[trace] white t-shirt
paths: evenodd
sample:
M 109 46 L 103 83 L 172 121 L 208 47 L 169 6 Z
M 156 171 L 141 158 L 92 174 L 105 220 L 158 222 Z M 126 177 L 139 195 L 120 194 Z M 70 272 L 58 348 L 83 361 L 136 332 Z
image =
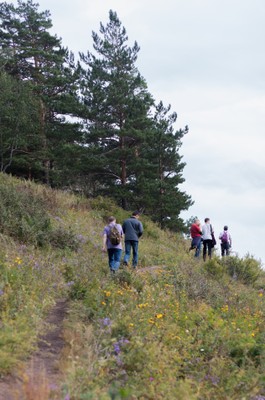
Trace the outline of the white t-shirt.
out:
M 202 236 L 203 240 L 210 240 L 212 239 L 211 230 L 211 224 L 209 223 L 207 223 L 202 226 Z M 213 233 L 213 228 L 212 231 Z

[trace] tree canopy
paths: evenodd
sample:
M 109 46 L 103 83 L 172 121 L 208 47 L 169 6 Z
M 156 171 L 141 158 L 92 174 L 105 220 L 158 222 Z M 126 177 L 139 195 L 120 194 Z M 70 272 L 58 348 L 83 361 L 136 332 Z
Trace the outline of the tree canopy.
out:
M 182 138 L 188 131 L 188 127 L 177 131 L 174 126 L 178 115 L 161 101 L 157 103 L 148 89 L 147 83 L 135 65 L 140 48 L 136 42 L 129 46 L 127 33 L 116 13 L 110 9 L 107 26 L 100 23 L 99 33 L 92 32 L 93 50 L 80 54 L 77 63 L 71 52 L 62 46 L 61 39 L 49 32 L 52 25 L 49 11 L 38 11 L 39 5 L 30 0 L 26 2 L 19 0 L 17 5 L 0 3 L 0 84 L 3 89 L 0 95 L 2 115 L 0 122 L 1 132 L 1 170 L 10 173 L 43 182 L 55 187 L 75 189 L 89 196 L 103 195 L 111 197 L 125 209 L 137 208 L 150 215 L 161 227 L 184 231 L 185 227 L 178 214 L 192 204 L 191 197 L 179 189 L 184 180 L 182 173 L 185 165 L 179 152 Z

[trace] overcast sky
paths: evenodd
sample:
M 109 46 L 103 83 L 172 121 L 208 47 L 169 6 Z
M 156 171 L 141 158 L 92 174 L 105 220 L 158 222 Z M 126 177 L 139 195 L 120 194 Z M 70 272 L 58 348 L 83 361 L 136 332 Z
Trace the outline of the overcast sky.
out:
M 147 82 L 149 90 L 156 100 L 172 106 L 172 110 L 178 113 L 177 128 L 189 125 L 189 133 L 183 139 L 181 153 L 186 164 L 183 174 L 186 181 L 182 189 L 192 196 L 195 203 L 188 211 L 182 214 L 184 220 L 197 215 L 202 222 L 206 216 L 210 218 L 217 237 L 226 223 L 233 238 L 233 251 L 242 257 L 248 253 L 265 262 L 264 226 L 265 222 L 264 204 L 265 194 L 265 135 L 265 54 L 264 50 L 265 28 L 265 0 L 259 0 L 93 0 L 39 0 L 39 11 L 50 10 L 53 24 L 52 32 L 62 38 L 62 43 L 75 53 L 93 51 L 91 34 L 92 30 L 98 32 L 100 23 L 107 24 L 110 9 L 117 12 L 119 18 L 126 29 L 130 46 L 136 40 L 140 46 L 137 64 L 138 69 Z

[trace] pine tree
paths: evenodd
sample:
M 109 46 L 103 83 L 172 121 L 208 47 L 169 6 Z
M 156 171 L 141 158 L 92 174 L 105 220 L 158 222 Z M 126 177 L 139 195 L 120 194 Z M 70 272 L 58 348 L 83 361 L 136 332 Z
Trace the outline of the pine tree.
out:
M 171 106 L 165 107 L 161 101 L 156 107 L 153 119 L 153 126 L 152 135 L 149 135 L 145 144 L 142 150 L 146 173 L 139 174 L 135 192 L 135 201 L 138 202 L 138 208 L 143 208 L 147 214 L 149 214 L 154 221 L 158 222 L 161 228 L 168 228 L 172 230 L 184 231 L 186 228 L 184 222 L 179 216 L 180 212 L 189 208 L 193 203 L 190 196 L 180 190 L 180 186 L 184 181 L 182 174 L 185 164 L 182 160 L 179 150 L 182 144 L 181 140 L 188 131 L 187 125 L 184 130 L 175 130 L 174 125 L 177 119 L 177 113 L 170 113 Z
M 12 171 L 19 171 L 19 174 L 28 177 L 31 167 L 31 163 L 30 156 L 34 150 L 38 149 L 40 145 L 38 135 L 35 134 L 38 123 L 38 106 L 35 100 L 31 86 L 29 82 L 19 81 L 6 73 L 0 68 L 0 108 L 1 112 L 0 121 L 0 172 L 8 172 L 12 164 Z
M 50 184 L 50 171 L 56 169 L 56 150 L 60 153 L 62 146 L 75 143 L 72 135 L 68 136 L 64 133 L 65 116 L 71 115 L 76 107 L 75 84 L 77 77 L 73 56 L 67 49 L 62 47 L 60 39 L 50 34 L 48 30 L 52 27 L 49 11 L 38 12 L 38 5 L 31 0 L 25 2 L 18 0 L 18 7 L 5 3 L 0 3 L 0 30 L 1 56 L 5 61 L 5 71 L 18 80 L 31 82 L 35 98 L 38 100 L 39 124 L 38 133 L 41 145 L 35 154 L 34 167 L 37 174 L 37 165 L 41 165 L 41 169 L 44 176 L 42 178 L 46 183 Z M 37 175 L 35 179 L 42 177 Z
M 147 136 L 151 125 L 148 113 L 153 102 L 145 81 L 135 66 L 139 47 L 136 41 L 131 48 L 126 43 L 128 39 L 126 32 L 115 12 L 109 11 L 109 23 L 105 27 L 100 23 L 100 35 L 94 32 L 92 33 L 94 48 L 97 53 L 97 57 L 90 52 L 80 55 L 83 68 L 82 90 L 83 102 L 86 107 L 86 130 L 85 140 L 88 145 L 86 171 L 93 176 L 94 181 L 98 182 L 97 187 L 97 193 L 111 194 L 115 199 L 121 199 L 121 205 L 126 209 L 133 194 L 131 190 L 136 179 L 135 160 L 139 155 L 141 147 Z

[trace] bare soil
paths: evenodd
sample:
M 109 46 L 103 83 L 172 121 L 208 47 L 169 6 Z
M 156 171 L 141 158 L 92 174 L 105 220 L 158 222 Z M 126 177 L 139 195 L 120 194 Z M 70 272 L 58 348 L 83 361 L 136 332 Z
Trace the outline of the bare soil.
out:
M 0 380 L 0 400 L 40 400 L 59 399 L 60 385 L 61 376 L 59 368 L 59 362 L 61 353 L 64 346 L 63 333 L 63 321 L 65 317 L 67 309 L 67 301 L 61 298 L 52 309 L 49 314 L 45 322 L 47 328 L 45 333 L 39 337 L 38 348 L 24 367 L 23 370 L 7 376 Z

